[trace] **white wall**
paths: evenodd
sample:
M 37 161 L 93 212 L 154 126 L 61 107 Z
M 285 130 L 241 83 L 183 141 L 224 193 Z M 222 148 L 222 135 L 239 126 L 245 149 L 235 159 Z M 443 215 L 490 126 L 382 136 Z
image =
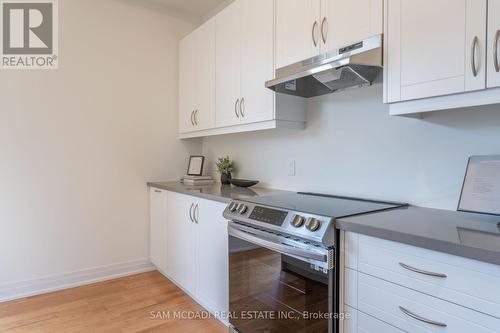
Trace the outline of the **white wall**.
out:
M 208 158 L 207 165 L 213 168 L 216 157 L 228 154 L 236 160 L 239 170 L 237 177 L 263 180 L 263 185 L 283 189 L 311 191 L 408 202 L 418 205 L 447 209 L 456 209 L 468 156 L 475 154 L 500 154 L 500 106 L 491 106 L 465 110 L 441 111 L 426 115 L 423 120 L 408 118 L 392 117 L 388 116 L 388 107 L 382 104 L 382 84 L 377 84 L 371 87 L 314 98 L 308 101 L 308 118 L 307 129 L 303 131 L 292 131 L 278 130 L 204 138 L 203 149 Z M 288 177 L 288 161 L 296 159 L 296 177 Z
M 6 284 L 149 258 L 148 200 L 146 181 L 176 179 L 184 173 L 189 153 L 199 153 L 200 142 L 182 142 L 177 139 L 177 124 L 178 40 L 192 29 L 192 25 L 170 17 L 154 8 L 143 8 L 140 1 L 116 0 L 63 0 L 59 2 L 60 32 L 60 69 L 56 71 L 1 71 L 0 77 L 0 291 Z

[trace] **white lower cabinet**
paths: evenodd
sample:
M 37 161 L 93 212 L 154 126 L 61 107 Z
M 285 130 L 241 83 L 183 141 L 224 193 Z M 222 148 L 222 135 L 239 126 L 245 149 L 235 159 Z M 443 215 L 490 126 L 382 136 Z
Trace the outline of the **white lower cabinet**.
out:
M 344 322 L 344 332 L 407 332 L 411 333 L 430 332 L 444 332 L 463 333 L 468 332 L 487 333 L 500 332 L 500 314 L 497 307 L 500 302 L 500 268 L 499 266 L 376 238 L 347 232 L 342 236 L 343 263 L 343 300 L 345 311 L 353 314 L 353 318 Z M 377 325 L 373 318 L 389 325 L 384 329 L 375 329 Z M 362 328 L 360 324 L 371 320 L 373 324 L 368 328 Z
M 404 331 L 398 329 L 390 325 L 375 318 L 357 310 L 350 307 L 346 307 L 345 312 L 349 314 L 350 318 L 343 321 L 343 333 L 403 333 Z
M 156 188 L 150 188 L 150 260 L 158 269 L 164 273 L 167 273 L 167 192 Z
M 196 284 L 196 296 L 201 304 L 211 311 L 218 312 L 223 312 L 228 310 L 228 289 L 229 285 L 228 276 L 228 242 L 227 221 L 223 218 L 222 214 L 226 206 L 225 204 L 208 200 L 199 199 L 199 207 L 196 212 L 197 229 Z
M 168 216 L 167 231 L 167 251 L 168 255 L 167 264 L 167 275 L 172 279 L 191 295 L 195 294 L 195 266 L 196 253 L 195 234 L 197 230 L 195 221 L 192 216 L 195 203 L 195 198 L 181 194 L 172 192 L 168 192 L 167 205 Z
M 198 302 L 208 310 L 212 312 L 223 312 L 228 310 L 228 245 L 227 222 L 222 215 L 226 204 L 174 192 L 151 188 L 150 192 L 151 218 L 151 260 L 158 270 L 187 292 Z
M 358 272 L 358 309 L 363 312 L 386 322 L 407 332 L 422 332 L 437 331 L 459 333 L 473 332 L 478 333 L 497 333 L 500 326 L 500 320 L 496 318 L 466 308 L 467 304 L 457 305 L 417 291 L 397 285 L 363 273 Z

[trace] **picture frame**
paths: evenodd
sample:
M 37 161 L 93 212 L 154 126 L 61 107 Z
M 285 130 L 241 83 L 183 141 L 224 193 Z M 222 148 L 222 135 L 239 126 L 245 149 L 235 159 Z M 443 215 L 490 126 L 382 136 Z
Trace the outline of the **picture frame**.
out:
M 203 156 L 190 156 L 189 161 L 187 173 L 187 175 L 192 176 L 202 176 L 205 157 Z

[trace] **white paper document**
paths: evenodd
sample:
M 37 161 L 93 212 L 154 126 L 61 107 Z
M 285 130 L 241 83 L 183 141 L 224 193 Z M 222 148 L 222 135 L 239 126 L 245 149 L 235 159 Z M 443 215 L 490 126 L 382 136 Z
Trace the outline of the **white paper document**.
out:
M 500 214 L 500 155 L 496 156 L 476 156 L 470 158 L 464 183 L 461 197 L 459 205 L 459 210 L 464 211 L 477 212 L 491 214 Z

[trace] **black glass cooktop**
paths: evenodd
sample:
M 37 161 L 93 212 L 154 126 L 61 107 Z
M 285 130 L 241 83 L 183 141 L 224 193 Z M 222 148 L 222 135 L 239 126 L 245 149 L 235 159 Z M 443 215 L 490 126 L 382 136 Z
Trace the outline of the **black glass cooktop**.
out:
M 338 218 L 399 207 L 407 205 L 400 203 L 382 202 L 378 201 L 354 198 L 329 195 L 312 193 L 302 193 L 297 193 L 274 195 L 251 198 L 246 198 L 241 200 L 256 204 L 289 210 L 319 215 L 334 218 Z

